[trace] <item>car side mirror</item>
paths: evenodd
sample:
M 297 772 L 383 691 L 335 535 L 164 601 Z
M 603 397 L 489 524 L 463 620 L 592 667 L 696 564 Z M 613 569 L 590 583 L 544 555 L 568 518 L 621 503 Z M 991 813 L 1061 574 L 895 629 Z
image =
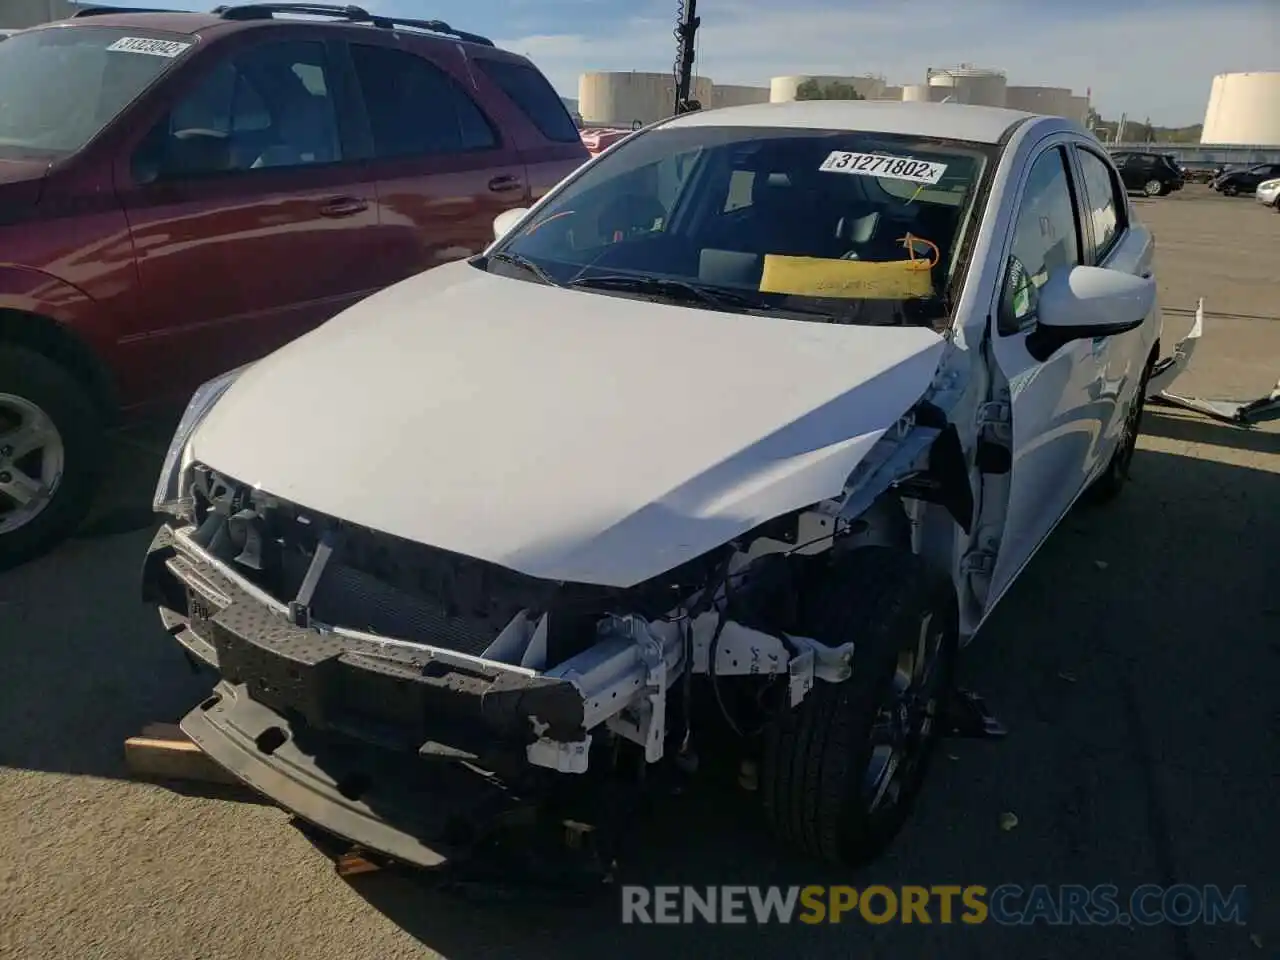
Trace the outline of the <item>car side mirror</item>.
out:
M 494 240 L 501 240 L 527 213 L 529 208 L 520 207 L 506 210 L 495 217 L 493 221 Z
M 1140 326 L 1155 308 L 1156 284 L 1151 276 L 1139 277 L 1124 271 L 1090 266 L 1076 266 L 1067 271 L 1059 271 L 1045 282 L 1038 292 L 1036 328 L 1028 338 L 1028 348 L 1039 359 L 1046 357 L 1063 344 L 1074 340 L 1103 338 L 1128 332 Z

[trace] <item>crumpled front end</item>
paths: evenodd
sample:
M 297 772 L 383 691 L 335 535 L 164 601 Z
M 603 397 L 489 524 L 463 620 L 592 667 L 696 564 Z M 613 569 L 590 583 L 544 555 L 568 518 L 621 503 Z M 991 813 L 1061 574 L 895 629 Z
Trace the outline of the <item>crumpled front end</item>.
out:
M 144 569 L 144 598 L 158 606 L 165 626 L 190 654 L 222 674 L 218 689 L 183 721 L 183 728 L 213 759 L 300 816 L 376 850 L 428 867 L 448 858 L 449 838 L 481 811 L 491 812 L 534 789 L 537 777 L 582 773 L 621 742 L 633 743 L 649 764 L 662 759 L 671 724 L 685 723 L 675 685 L 691 673 L 757 678 L 773 684 L 788 704 L 800 702 L 816 680 L 847 678 L 853 645 L 830 649 L 808 638 L 754 628 L 749 610 L 728 611 L 726 594 L 718 590 L 736 569 L 770 551 L 823 550 L 833 539 L 839 516 L 805 511 L 787 529 L 760 533 L 749 555 L 731 546 L 629 589 L 546 581 L 314 513 L 196 464 L 192 468 L 189 523 L 161 528 L 149 550 Z

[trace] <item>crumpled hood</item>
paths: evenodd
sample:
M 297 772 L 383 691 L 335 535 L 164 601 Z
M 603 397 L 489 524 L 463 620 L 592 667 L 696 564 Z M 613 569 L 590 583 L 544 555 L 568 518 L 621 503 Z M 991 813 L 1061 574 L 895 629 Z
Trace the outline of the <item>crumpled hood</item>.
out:
M 347 521 L 549 579 L 629 586 L 667 571 L 778 515 L 838 494 L 851 471 L 881 435 L 928 389 L 945 341 L 928 329 L 848 326 L 732 314 L 564 289 L 488 274 L 460 261 L 434 269 L 376 294 L 248 369 L 213 407 L 192 438 L 192 453 L 203 464 L 282 498 Z

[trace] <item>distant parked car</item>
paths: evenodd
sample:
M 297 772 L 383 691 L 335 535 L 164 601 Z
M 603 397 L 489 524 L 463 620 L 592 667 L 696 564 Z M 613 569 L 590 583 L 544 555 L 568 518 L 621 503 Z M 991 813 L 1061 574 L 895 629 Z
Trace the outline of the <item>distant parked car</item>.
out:
M 1263 163 L 1246 167 L 1227 170 L 1215 179 L 1212 185 L 1215 190 L 1227 196 L 1254 193 L 1260 184 L 1273 178 L 1280 177 L 1280 163 Z
M 369 15 L 353 7 L 305 6 L 312 19 L 282 16 L 299 9 L 287 4 L 253 4 L 211 14 L 83 11 L 72 19 L 20 32 L 0 44 L 0 366 L 0 569 L 46 550 L 76 526 L 89 505 L 103 459 L 103 430 L 119 416 L 183 395 L 209 377 L 267 354 L 367 295 L 423 270 L 477 253 L 489 244 L 494 216 L 532 203 L 589 158 L 572 118 L 548 81 L 530 61 L 446 24 Z
M 1168 155 L 1142 152 L 1122 152 L 1114 154 L 1113 158 L 1119 169 L 1125 188 L 1130 191 L 1140 192 L 1149 197 L 1163 196 L 1183 188 L 1185 177 L 1183 171 Z
M 1257 201 L 1280 212 L 1280 178 L 1262 182 L 1257 188 L 1255 194 Z

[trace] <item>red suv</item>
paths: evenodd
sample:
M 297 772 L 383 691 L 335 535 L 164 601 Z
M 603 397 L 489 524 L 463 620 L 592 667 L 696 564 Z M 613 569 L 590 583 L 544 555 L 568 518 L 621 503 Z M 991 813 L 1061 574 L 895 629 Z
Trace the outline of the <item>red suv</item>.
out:
M 188 395 L 200 382 L 279 347 L 373 291 L 439 264 L 477 253 L 491 241 L 493 217 L 508 208 L 528 206 L 589 157 L 578 130 L 552 86 L 529 61 L 443 23 L 382 17 L 356 8 L 309 4 L 253 4 L 200 13 L 83 10 L 74 18 L 18 33 L 0 45 L 0 439 L 0 569 L 33 556 L 60 540 L 83 519 L 104 457 L 104 431 L 124 414 Z

